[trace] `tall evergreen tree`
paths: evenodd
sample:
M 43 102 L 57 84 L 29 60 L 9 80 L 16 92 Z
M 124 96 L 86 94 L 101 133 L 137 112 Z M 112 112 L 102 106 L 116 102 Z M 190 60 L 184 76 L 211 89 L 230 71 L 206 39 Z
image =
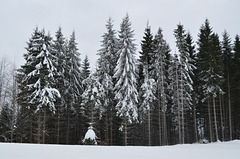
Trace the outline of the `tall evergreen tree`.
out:
M 113 28 L 113 19 L 109 18 L 106 25 L 107 32 L 102 36 L 103 40 L 102 39 L 101 49 L 98 50 L 98 55 L 100 56 L 97 62 L 98 62 L 97 74 L 98 74 L 100 82 L 104 87 L 104 96 L 102 100 L 103 107 L 105 108 L 105 111 L 103 115 L 104 116 L 101 124 L 103 129 L 101 130 L 103 135 L 102 138 L 104 140 L 103 142 L 109 145 L 113 145 L 113 118 L 115 115 L 115 104 L 116 104 L 114 100 L 114 87 L 115 81 L 113 77 L 114 73 L 114 70 L 117 64 L 118 55 L 117 57 L 117 55 L 118 43 L 115 30 Z
M 66 132 L 66 143 L 68 144 L 70 141 L 70 133 L 72 132 L 70 129 L 72 109 L 75 113 L 79 112 L 80 104 L 80 96 L 82 92 L 82 82 L 81 84 L 82 79 L 80 69 L 80 57 L 79 59 L 80 54 L 78 51 L 75 35 L 75 32 L 73 32 L 68 43 L 67 48 L 67 52 L 66 56 L 67 64 L 66 62 L 67 68 L 65 71 L 65 75 L 64 76 L 66 80 L 66 82 L 65 84 L 67 89 L 65 91 L 66 107 L 67 111 L 66 118 L 67 119 L 66 123 L 67 127 Z
M 98 77 L 96 75 L 92 74 L 86 79 L 84 79 L 83 84 L 86 85 L 86 88 L 82 95 L 82 101 L 81 105 L 88 120 L 88 123 L 92 123 L 89 125 L 91 125 L 96 129 L 99 124 L 99 121 L 102 117 L 103 109 L 102 105 L 101 100 L 104 95 L 104 90 L 103 86 L 99 81 Z
M 208 20 L 206 20 L 204 24 L 204 25 L 201 26 L 200 31 L 198 43 L 199 46 L 198 51 L 198 58 L 197 63 L 199 82 L 199 89 L 202 94 L 203 100 L 202 98 L 202 102 L 203 102 L 207 101 L 208 109 L 208 120 L 209 124 L 208 126 L 209 130 L 210 142 L 220 139 L 218 137 L 218 131 L 216 117 L 216 97 L 223 92 L 221 88 L 222 82 L 222 75 L 223 65 L 221 49 L 218 35 L 212 32 L 212 29 Z M 211 103 L 212 105 L 214 116 L 214 122 L 215 134 L 216 138 L 214 140 L 213 137 L 213 128 L 211 118 L 212 120 L 211 107 Z
M 223 57 L 224 71 L 224 78 L 223 89 L 225 93 L 226 91 L 226 98 L 227 104 L 226 104 L 228 108 L 228 116 L 229 134 L 229 139 L 232 140 L 232 121 L 231 100 L 231 94 L 230 81 L 233 81 L 229 78 L 233 78 L 232 77 L 230 70 L 232 69 L 232 60 L 233 56 L 232 51 L 231 40 L 227 31 L 224 31 L 223 35 L 222 48 Z M 223 121 L 221 120 L 222 134 L 222 140 L 224 140 L 224 134 Z M 222 116 L 222 111 L 221 109 L 221 119 L 224 118 Z
M 152 143 L 151 142 L 151 114 L 153 110 L 153 105 L 155 98 L 155 93 L 153 89 L 155 88 L 155 83 L 154 79 L 151 78 L 149 73 L 151 69 L 150 70 L 152 60 L 150 56 L 153 56 L 153 48 L 154 50 L 153 43 L 153 36 L 151 32 L 151 28 L 147 22 L 147 28 L 146 26 L 143 39 L 141 42 L 141 49 L 139 59 L 138 74 L 139 76 L 138 81 L 139 99 L 139 103 L 143 103 L 140 106 L 140 113 L 142 114 L 142 118 L 143 124 L 141 124 L 141 128 L 139 129 L 145 129 L 145 121 L 147 124 L 148 133 L 147 131 L 148 140 L 148 143 L 149 147 Z M 144 135 L 146 134 L 142 133 L 140 133 Z
M 77 139 L 80 140 L 80 144 L 83 138 L 85 133 L 86 133 L 89 122 L 89 121 L 86 114 L 85 105 L 83 105 L 85 99 L 83 97 L 84 92 L 88 89 L 88 82 L 83 82 L 89 78 L 91 72 L 90 67 L 90 63 L 87 54 L 82 62 L 81 68 L 82 86 L 81 101 L 80 109 L 76 111 L 77 113 L 78 114 L 73 116 L 75 116 L 76 123 L 79 123 L 76 126 L 75 133 L 75 134 L 81 138 Z M 77 133 L 76 131 L 77 129 L 78 131 Z
M 55 132 L 57 132 L 56 137 L 56 141 L 54 141 L 58 144 L 63 142 L 62 140 L 63 136 L 60 136 L 61 133 L 59 132 L 63 131 L 63 125 L 61 120 L 62 120 L 64 110 L 64 106 L 66 103 L 66 101 L 64 97 L 65 95 L 66 85 L 66 80 L 64 76 L 66 69 L 67 71 L 66 58 L 66 41 L 62 33 L 62 29 L 59 27 L 55 35 L 55 39 L 52 46 L 53 52 L 56 58 L 56 68 L 58 73 L 55 76 L 56 80 L 55 85 L 56 87 L 59 91 L 62 96 L 61 100 L 57 100 L 55 106 L 56 104 L 57 110 L 53 120 L 55 120 L 53 124 L 54 125 L 56 125 L 55 123 L 57 123 L 57 125 Z M 52 126 L 50 127 L 54 128 L 54 126 Z M 53 134 L 55 134 L 54 131 Z
M 191 114 L 191 115 L 190 119 L 185 119 L 190 122 L 189 123 L 188 125 L 191 125 L 188 130 L 188 132 L 187 136 L 192 136 L 191 138 L 189 137 L 189 142 L 192 143 L 196 142 L 198 141 L 198 137 L 197 118 L 197 109 L 196 109 L 198 101 L 197 98 L 198 100 L 197 87 L 196 89 L 197 84 L 196 69 L 197 69 L 196 64 L 196 54 L 194 42 L 190 33 L 189 31 L 186 36 L 186 51 L 188 54 L 189 55 L 188 62 L 191 67 L 190 70 L 189 75 L 192 80 L 192 84 L 193 90 L 191 91 L 192 97 L 192 109 L 189 110 Z
M 154 42 L 154 46 L 152 66 L 151 64 L 150 68 L 152 69 L 150 73 L 153 78 L 155 79 L 157 87 L 156 95 L 157 101 L 157 105 L 156 109 L 158 113 L 158 127 L 159 143 L 160 145 L 164 145 L 168 144 L 167 133 L 167 126 L 166 115 L 168 100 L 167 87 L 168 87 L 166 66 L 168 61 L 167 62 L 167 57 L 170 51 L 169 45 L 166 42 L 163 38 L 162 30 L 163 29 L 159 28 L 157 34 L 155 35 Z
M 134 41 L 133 36 L 133 30 L 131 30 L 131 22 L 129 21 L 129 17 L 130 16 L 126 15 L 121 24 L 119 34 L 119 48 L 118 53 L 119 57 L 115 71 L 114 77 L 116 78 L 115 93 L 115 98 L 117 101 L 116 110 L 117 108 L 117 115 L 123 119 L 124 137 L 124 145 L 127 145 L 127 131 L 127 125 L 132 123 L 133 121 L 137 121 L 138 115 L 137 109 L 138 99 L 138 94 L 136 86 L 137 82 L 136 80 L 137 76 L 136 67 L 136 59 L 135 61 L 136 48 L 135 44 L 132 42 Z
M 32 128 L 33 130 L 33 123 L 32 125 L 34 118 L 33 119 L 34 114 L 34 110 L 32 109 L 30 109 L 30 103 L 28 103 L 27 98 L 29 95 L 31 93 L 26 90 L 28 89 L 25 89 L 25 84 L 21 83 L 22 82 L 25 75 L 24 73 L 24 69 L 22 68 L 21 68 L 17 70 L 16 80 L 18 83 L 17 85 L 19 90 L 17 94 L 17 103 L 19 106 L 19 113 L 17 114 L 16 131 L 16 141 L 20 143 L 28 142 L 29 143 L 33 143 L 33 133 Z
M 175 143 L 174 144 L 181 142 L 178 140 L 181 140 L 181 126 L 180 128 L 181 122 L 180 117 L 181 113 L 178 111 L 181 109 L 180 100 L 180 96 L 181 92 L 179 87 L 180 79 L 180 63 L 179 58 L 177 54 L 173 54 L 175 55 L 172 55 L 170 61 L 170 65 L 169 69 L 168 69 L 171 80 L 170 84 L 168 88 L 171 90 L 172 102 L 170 113 L 172 124 L 170 125 L 171 129 L 172 138 L 178 134 L 178 138 L 176 139 L 172 139 L 171 143 Z
M 179 116 L 181 121 L 178 123 L 181 125 L 178 125 L 180 130 L 178 136 L 179 134 L 179 143 L 184 143 L 185 141 L 185 117 L 186 111 L 187 109 L 191 109 L 192 105 L 192 96 L 193 86 L 192 88 L 193 82 L 190 75 L 191 74 L 193 74 L 193 67 L 190 62 L 191 61 L 189 53 L 187 50 L 187 40 L 186 42 L 187 35 L 184 28 L 183 29 L 183 25 L 179 24 L 178 26 L 177 24 L 177 29 L 174 30 L 174 34 L 176 39 L 176 44 L 179 52 L 180 62 L 179 70 L 180 78 L 179 84 L 180 96 L 180 106 L 178 109 Z
M 148 69 L 147 66 L 145 66 L 143 76 L 144 74 L 144 78 L 145 76 L 144 82 L 141 87 L 143 101 L 142 102 L 142 106 L 141 104 L 140 108 L 143 113 L 143 119 L 146 115 L 147 117 L 148 137 L 148 146 L 150 146 L 152 145 L 151 140 L 151 132 L 152 134 L 151 127 L 151 114 L 153 110 L 154 102 L 156 99 L 155 92 L 156 94 L 156 83 L 154 79 L 150 78 L 149 77 Z
M 42 129 L 42 137 L 41 142 L 45 144 L 46 127 L 46 114 L 48 110 L 54 113 L 56 112 L 55 103 L 56 99 L 60 97 L 60 93 L 54 86 L 55 78 L 54 78 L 57 71 L 55 67 L 55 57 L 52 53 L 51 46 L 51 38 L 49 35 L 45 36 L 44 30 L 40 31 L 36 28 L 29 43 L 28 42 L 27 53 L 23 56 L 25 56 L 26 63 L 22 67 L 19 74 L 22 74 L 23 80 L 19 81 L 20 85 L 21 92 L 18 97 L 22 99 L 21 103 L 28 103 L 27 105 L 29 109 L 33 110 L 33 112 L 38 113 L 38 141 L 40 144 L 40 126 Z M 43 121 L 41 121 L 41 113 L 43 113 Z M 41 122 L 43 125 L 41 126 Z

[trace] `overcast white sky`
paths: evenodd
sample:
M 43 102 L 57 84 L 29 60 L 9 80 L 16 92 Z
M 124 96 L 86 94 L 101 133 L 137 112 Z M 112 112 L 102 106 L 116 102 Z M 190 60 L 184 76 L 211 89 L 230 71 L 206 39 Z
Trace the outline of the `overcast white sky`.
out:
M 182 23 L 187 31 L 189 29 L 196 42 L 200 26 L 204 23 L 205 19 L 209 19 L 214 31 L 221 35 L 225 28 L 229 33 L 233 40 L 235 35 L 240 33 L 240 0 L 0 0 L 0 58 L 5 57 L 11 61 L 15 61 L 16 65 L 19 66 L 24 63 L 23 54 L 26 52 L 25 47 L 35 27 L 44 28 L 54 36 L 59 26 L 62 27 L 64 36 L 68 38 L 74 29 L 76 33 L 76 38 L 79 50 L 82 59 L 88 54 L 92 67 L 95 67 L 95 63 L 97 58 L 96 54 L 100 46 L 101 37 L 106 30 L 105 26 L 107 19 L 111 16 L 114 21 L 114 26 L 115 30 L 119 30 L 122 19 L 128 13 L 134 30 L 137 47 L 139 52 L 140 46 L 140 42 L 142 39 L 145 27 L 148 20 L 152 28 L 154 35 L 159 27 L 161 27 L 165 38 L 170 45 L 172 50 L 175 51 L 175 40 L 173 35 L 173 31 L 178 23 Z

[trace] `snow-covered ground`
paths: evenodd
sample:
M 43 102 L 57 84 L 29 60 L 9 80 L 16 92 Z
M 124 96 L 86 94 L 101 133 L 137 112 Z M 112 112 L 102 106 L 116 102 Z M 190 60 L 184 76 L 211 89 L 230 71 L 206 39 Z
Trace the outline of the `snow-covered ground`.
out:
M 207 144 L 191 144 L 171 146 L 155 147 L 142 147 L 144 146 L 137 147 L 129 146 L 125 147 L 115 146 L 74 146 L 52 145 L 26 144 L 20 144 L 0 143 L 0 158 L 3 159 L 240 159 L 240 140 L 236 140 L 229 142 L 222 142 Z

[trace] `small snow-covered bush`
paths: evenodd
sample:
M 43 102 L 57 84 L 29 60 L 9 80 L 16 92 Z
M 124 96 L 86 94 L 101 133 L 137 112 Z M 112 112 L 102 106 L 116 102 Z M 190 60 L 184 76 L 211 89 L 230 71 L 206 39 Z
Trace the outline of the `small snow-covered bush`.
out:
M 205 139 L 201 139 L 199 142 L 199 143 L 204 144 L 208 144 L 210 142 L 208 140 L 204 138 Z
M 83 140 L 83 144 L 86 145 L 97 145 L 97 140 L 96 142 L 97 137 L 93 129 L 92 125 L 91 124 L 88 128 L 88 131 L 87 131 Z

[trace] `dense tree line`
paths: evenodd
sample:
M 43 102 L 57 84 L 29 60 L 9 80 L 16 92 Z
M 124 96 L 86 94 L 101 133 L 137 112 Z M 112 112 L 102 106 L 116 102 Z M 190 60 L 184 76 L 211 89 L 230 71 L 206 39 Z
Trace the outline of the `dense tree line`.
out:
M 151 27 L 148 23 L 145 29 L 138 60 L 137 56 L 134 32 L 131 27 L 131 23 L 128 14 L 123 19 L 118 32 L 114 31 L 113 20 L 109 18 L 106 25 L 106 31 L 103 35 L 100 48 L 97 53 L 98 57 L 96 71 L 91 71 L 89 60 L 87 56 L 81 62 L 74 31 L 68 40 L 63 35 L 60 27 L 57 31 L 54 38 L 43 30 L 35 29 L 27 44 L 26 51 L 24 55 L 25 63 L 18 69 L 8 66 L 6 60 L 2 59 L 0 67 L 0 102 L 1 106 L 0 121 L 0 140 L 8 142 L 57 144 L 81 144 L 88 127 L 91 125 L 96 133 L 98 143 L 104 145 L 146 145 L 151 146 L 190 143 L 205 141 L 214 142 L 219 140 L 224 141 L 239 139 L 240 135 L 240 105 L 240 42 L 237 34 L 233 42 L 226 30 L 222 33 L 222 42 L 218 34 L 213 32 L 208 19 L 201 25 L 196 44 L 190 32 L 187 32 L 182 24 L 178 24 L 173 31 L 176 41 L 176 48 L 173 52 L 163 35 L 163 31 L 160 27 L 155 35 L 151 32 Z

